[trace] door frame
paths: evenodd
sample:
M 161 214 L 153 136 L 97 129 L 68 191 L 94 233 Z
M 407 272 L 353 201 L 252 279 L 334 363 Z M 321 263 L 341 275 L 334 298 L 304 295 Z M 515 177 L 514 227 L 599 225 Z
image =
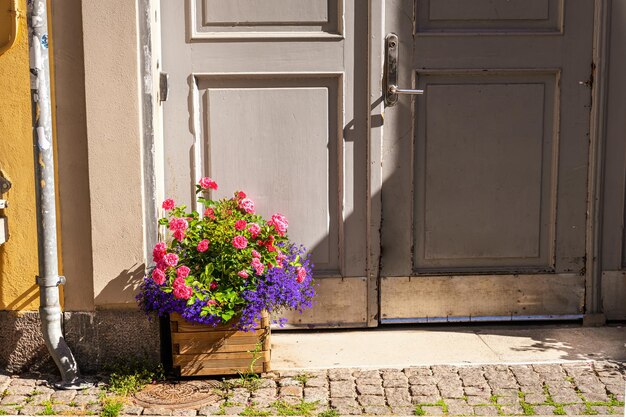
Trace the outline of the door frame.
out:
M 602 273 L 601 254 L 604 175 L 603 165 L 606 136 L 608 46 L 610 39 L 610 2 L 594 0 L 593 60 L 595 64 L 594 81 L 592 85 L 592 98 L 589 154 L 586 240 L 585 305 L 584 324 L 602 324 L 605 319 L 602 309 L 601 278 Z M 367 327 L 377 327 L 380 323 L 380 283 L 382 204 L 382 153 L 384 121 L 383 78 L 385 26 L 384 28 L 385 0 L 368 0 L 368 74 L 369 84 L 367 94 L 370 113 L 367 120 L 368 142 L 367 158 L 368 166 L 367 225 L 366 241 L 367 253 Z M 158 95 L 160 63 L 162 59 L 160 47 L 160 0 L 142 0 L 138 2 L 140 19 L 139 32 L 142 49 L 139 53 L 141 61 L 151 65 L 141 65 L 142 80 L 151 80 L 151 88 L 142 92 L 142 110 L 144 165 L 144 193 L 146 260 L 150 262 L 150 246 L 154 239 L 154 233 L 150 223 L 157 220 L 158 203 L 163 197 L 163 147 L 162 108 Z

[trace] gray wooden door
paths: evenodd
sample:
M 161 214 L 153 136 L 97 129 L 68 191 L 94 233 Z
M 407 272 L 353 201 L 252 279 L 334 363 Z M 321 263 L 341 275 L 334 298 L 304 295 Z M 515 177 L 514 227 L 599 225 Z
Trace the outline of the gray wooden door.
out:
M 230 196 L 234 190 L 243 190 L 254 199 L 260 212 L 266 216 L 280 211 L 290 219 L 289 236 L 311 249 L 319 287 L 316 307 L 302 315 L 289 314 L 291 325 L 323 324 L 327 326 L 365 326 L 368 316 L 378 313 L 368 311 L 366 271 L 367 90 L 367 2 L 359 0 L 189 0 L 184 1 L 161 0 L 161 16 L 163 71 L 169 73 L 169 97 L 164 106 L 164 194 L 182 202 L 191 203 L 194 183 L 203 176 L 210 176 L 218 182 L 220 188 L 214 197 Z
M 438 0 L 386 1 L 385 30 L 398 34 L 400 41 L 399 87 L 425 89 L 424 96 L 401 97 L 398 104 L 385 110 L 382 193 L 381 322 L 423 322 L 580 317 L 584 309 L 586 221 L 590 99 L 589 82 L 592 76 L 592 41 L 594 2 L 583 0 Z

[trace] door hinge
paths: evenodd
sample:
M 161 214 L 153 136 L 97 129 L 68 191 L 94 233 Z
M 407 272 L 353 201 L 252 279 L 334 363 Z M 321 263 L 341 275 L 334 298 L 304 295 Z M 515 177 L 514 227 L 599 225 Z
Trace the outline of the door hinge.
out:
M 162 102 L 166 101 L 168 97 L 169 91 L 169 87 L 168 83 L 169 79 L 169 75 L 168 74 L 164 72 L 160 72 L 159 77 L 159 101 Z

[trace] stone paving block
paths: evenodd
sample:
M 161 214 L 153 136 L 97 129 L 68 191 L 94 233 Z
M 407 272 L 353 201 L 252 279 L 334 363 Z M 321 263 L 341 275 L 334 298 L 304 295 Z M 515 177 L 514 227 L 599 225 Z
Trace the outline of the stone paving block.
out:
M 510 397 L 517 397 L 519 392 L 518 389 L 502 388 L 496 388 L 492 387 L 492 393 L 493 395 Z
M 328 372 L 328 376 L 331 382 L 332 381 L 352 381 L 353 379 L 352 373 L 350 370 L 344 369 L 330 369 Z
M 23 395 L 7 395 L 1 398 L 0 405 L 21 405 L 25 404 L 25 401 L 27 397 Z
M 258 396 L 260 397 L 255 397 L 251 398 L 250 403 L 260 408 L 269 406 L 278 400 L 275 396 Z
M 45 410 L 45 406 L 33 405 L 27 405 L 18 411 L 22 415 L 30 415 L 32 416 L 39 415 L 43 414 Z
M 369 385 L 382 386 L 382 379 L 380 378 L 364 378 L 360 379 L 357 379 L 356 382 L 357 385 Z
M 547 405 L 535 405 L 534 404 L 533 409 L 534 410 L 536 415 L 553 415 L 554 413 L 555 408 L 553 406 Z
M 51 408 L 57 414 L 58 414 L 70 411 L 73 408 L 66 404 L 53 404 Z
M 607 392 L 611 394 L 618 395 L 623 395 L 624 393 L 624 386 L 622 385 L 607 385 L 606 388 Z
M 530 404 L 540 404 L 545 402 L 547 398 L 545 394 L 542 394 L 529 393 L 525 394 L 525 402 L 529 403 Z
M 438 402 L 441 398 L 437 395 L 438 396 L 415 396 L 411 398 L 413 404 L 434 404 Z
M 606 391 L 598 393 L 598 392 L 589 393 L 591 392 L 581 394 L 584 399 L 589 402 L 606 402 L 610 401 L 610 399 L 607 394 Z
M 472 407 L 468 405 L 448 405 L 448 414 L 451 415 L 473 415 L 473 407 Z
M 391 412 L 393 415 L 406 416 L 410 416 L 414 415 L 415 409 L 414 407 L 404 406 L 401 406 L 397 407 L 390 407 Z
M 276 381 L 272 379 L 267 378 L 263 378 L 259 380 L 258 381 L 258 388 L 275 388 L 277 385 Z
M 502 405 L 517 405 L 520 403 L 520 399 L 518 397 L 508 396 L 498 396 L 496 402 L 497 404 Z
M 408 377 L 417 376 L 432 376 L 432 372 L 430 368 L 425 366 L 423 367 L 415 367 L 407 368 L 403 369 L 404 374 Z
M 141 415 L 142 411 L 143 411 L 143 407 L 135 405 L 125 405 L 122 410 L 121 413 L 123 415 Z
M 282 397 L 289 396 L 302 397 L 303 392 L 303 388 L 300 386 L 296 386 L 290 385 L 292 386 L 282 386 L 279 391 L 279 396 Z M 246 402 L 244 401 L 246 400 L 242 401 L 240 402 Z
M 91 404 L 85 407 L 85 409 L 91 413 L 98 414 L 102 411 L 102 406 L 99 404 Z
M 361 385 L 357 383 L 357 387 L 356 385 L 357 392 L 358 394 L 363 395 L 384 395 L 384 391 L 381 385 Z
M 35 386 L 23 385 L 18 385 L 12 384 L 6 389 L 6 393 L 9 395 L 24 395 L 22 396 L 30 395 L 36 389 Z
M 485 396 L 483 395 L 490 396 L 491 394 L 491 390 L 489 386 L 465 386 L 467 387 L 463 387 L 463 392 L 464 390 L 465 395 L 470 396 Z
M 408 380 L 405 376 L 405 379 L 401 379 L 383 380 L 382 386 L 385 388 L 404 388 L 408 387 Z
M 224 414 L 227 415 L 235 415 L 240 413 L 244 411 L 246 407 L 242 406 L 230 406 L 228 407 L 224 407 Z M 144 414 L 146 414 L 145 411 L 144 409 Z
M 376 395 L 361 395 L 357 397 L 358 403 L 362 406 L 382 406 L 386 405 L 385 397 L 384 396 Z
M 595 412 L 595 414 L 600 414 L 605 415 L 610 414 L 610 412 L 609 407 L 603 406 L 590 406 L 591 410 Z
M 292 405 L 296 405 L 301 403 L 302 399 L 301 397 L 289 396 L 284 396 L 286 397 L 281 397 L 280 400 L 281 401 L 287 404 Z
M 278 384 L 280 387 L 295 386 L 302 386 L 302 383 L 298 380 L 291 378 L 283 378 L 279 380 L 278 379 Z
M 358 379 L 380 379 L 381 377 L 380 372 L 377 370 L 358 370 L 353 373 L 354 377 Z
M 462 398 L 465 394 L 462 386 L 460 385 L 438 384 L 437 386 L 440 392 L 442 397 L 449 398 Z
M 423 410 L 425 415 L 429 415 L 440 416 L 444 415 L 443 408 L 440 406 L 421 406 L 422 410 Z
M 344 415 L 352 415 L 361 414 L 362 410 L 355 399 L 347 398 L 331 398 L 330 403 L 332 408 L 336 409 L 339 414 Z
M 439 395 L 439 391 L 436 386 L 432 385 L 414 385 L 410 387 L 410 391 L 412 396 L 437 396 Z
M 408 380 L 409 384 L 414 385 L 427 385 L 436 384 L 436 380 L 433 376 L 415 375 L 414 376 L 410 376 Z
M 329 391 L 324 388 L 304 388 L 304 400 L 310 402 L 314 401 L 327 402 L 329 397 Z
M 498 415 L 498 411 L 497 407 L 493 406 L 476 406 L 472 409 L 474 409 L 474 413 L 475 415 L 488 416 L 496 416 Z
M 39 404 L 45 401 L 46 401 L 50 400 L 51 396 L 50 392 L 45 394 L 39 394 L 29 397 L 30 401 L 34 404 Z
M 276 388 L 258 388 L 258 389 L 254 391 L 251 393 L 251 397 L 274 397 L 278 394 Z
M 197 414 L 197 410 L 193 409 L 174 409 L 172 415 L 175 416 L 196 416 Z
M 470 405 L 481 405 L 490 404 L 491 400 L 490 396 L 467 396 L 467 403 Z
M 584 405 L 580 404 L 576 404 L 572 405 L 567 405 L 563 406 L 563 409 L 567 415 L 581 415 L 584 413 L 585 409 Z
M 500 407 L 502 414 L 506 415 L 523 414 L 523 410 L 521 406 L 519 405 L 504 405 Z
M 364 407 L 364 413 L 368 415 L 389 415 L 392 413 L 389 407 L 385 406 L 368 406 Z
M 580 392 L 585 393 L 604 393 L 606 392 L 605 385 L 599 382 L 596 384 L 577 384 L 577 388 Z
M 520 386 L 520 390 L 525 393 L 528 394 L 542 394 L 544 393 L 544 389 L 543 385 L 531 385 L 529 386 Z
M 331 379 L 330 386 L 330 393 L 332 398 L 347 398 L 352 397 L 352 398 L 356 396 L 355 388 L 354 384 L 350 381 L 341 380 L 337 381 L 332 381 Z
M 582 399 L 575 392 L 573 393 L 565 392 L 563 393 L 554 394 L 553 393 L 552 398 L 555 403 L 578 403 L 582 402 Z
M 143 415 L 166 416 L 171 416 L 172 414 L 172 410 L 161 408 L 154 407 L 152 408 L 146 408 L 142 411 Z
M 311 378 L 306 381 L 305 386 L 306 387 L 328 387 L 328 380 L 325 378 Z
M 396 406 L 409 406 L 412 404 L 408 389 L 404 388 L 385 388 L 385 395 L 387 399 L 387 404 L 393 407 Z
M 76 397 L 77 393 L 75 390 L 59 390 L 51 394 L 51 399 L 54 401 L 62 402 L 63 403 L 67 403 L 71 401 Z
M 383 371 L 382 374 L 383 383 L 389 381 L 403 381 L 407 383 L 408 383 L 408 378 L 405 374 L 400 371 L 395 370 L 393 371 Z
M 29 386 L 33 387 L 36 386 L 37 379 L 35 378 L 31 378 L 23 375 L 21 376 L 17 376 L 17 375 L 11 378 L 11 385 L 14 386 L 20 385 L 25 386 Z
M 218 404 L 212 404 L 200 408 L 198 412 L 199 415 L 217 415 L 222 413 L 222 410 Z

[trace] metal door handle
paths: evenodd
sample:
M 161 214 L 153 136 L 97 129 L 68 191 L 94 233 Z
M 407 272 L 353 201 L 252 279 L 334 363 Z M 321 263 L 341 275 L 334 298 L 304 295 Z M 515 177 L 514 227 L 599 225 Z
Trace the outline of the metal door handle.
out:
M 419 95 L 424 94 L 424 90 L 416 89 L 403 89 L 398 87 L 397 82 L 397 76 L 399 56 L 398 50 L 399 48 L 399 43 L 398 36 L 394 33 L 389 33 L 386 37 L 386 49 L 385 72 L 385 86 L 384 90 L 385 98 L 385 102 L 387 106 L 392 106 L 397 103 L 399 95 Z
M 389 93 L 392 94 L 397 94 L 416 95 L 420 95 L 424 94 L 424 90 L 416 89 L 401 89 L 396 86 L 397 85 L 392 85 L 390 86 L 389 87 Z

